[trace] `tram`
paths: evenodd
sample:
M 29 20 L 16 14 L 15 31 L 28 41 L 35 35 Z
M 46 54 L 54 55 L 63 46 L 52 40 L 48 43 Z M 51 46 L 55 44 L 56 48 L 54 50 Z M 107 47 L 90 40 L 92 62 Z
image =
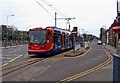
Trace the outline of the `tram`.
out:
M 45 29 L 41 27 L 37 27 L 39 28 L 34 28 L 29 30 L 28 46 L 28 52 L 29 56 L 30 54 L 45 55 L 49 55 L 65 51 L 66 50 L 72 49 L 74 45 L 73 36 L 71 31 L 67 31 L 56 27 L 46 27 Z

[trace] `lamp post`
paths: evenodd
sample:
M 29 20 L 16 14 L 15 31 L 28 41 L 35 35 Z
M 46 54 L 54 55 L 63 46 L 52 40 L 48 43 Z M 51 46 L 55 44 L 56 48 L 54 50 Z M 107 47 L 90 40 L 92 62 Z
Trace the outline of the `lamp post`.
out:
M 8 27 L 8 18 L 12 16 L 14 16 L 14 14 L 10 15 L 8 15 L 7 18 L 7 29 Z M 7 43 L 5 44 L 8 44 L 8 28 L 7 31 Z
M 8 15 L 7 18 L 7 28 L 8 26 L 8 17 L 14 16 L 14 14 L 10 15 Z

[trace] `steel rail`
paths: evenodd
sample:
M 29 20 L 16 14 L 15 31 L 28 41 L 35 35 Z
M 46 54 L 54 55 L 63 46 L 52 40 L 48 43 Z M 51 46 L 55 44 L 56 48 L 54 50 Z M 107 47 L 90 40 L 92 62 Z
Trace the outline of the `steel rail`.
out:
M 45 58 L 38 58 L 40 59 L 29 60 L 31 61 L 26 61 L 22 63 L 9 67 L 2 70 L 2 77 L 12 73 L 19 70 L 23 68 L 25 68 L 31 65 L 41 61 L 45 60 Z M 0 75 L 0 77 L 1 77 L 1 76 Z

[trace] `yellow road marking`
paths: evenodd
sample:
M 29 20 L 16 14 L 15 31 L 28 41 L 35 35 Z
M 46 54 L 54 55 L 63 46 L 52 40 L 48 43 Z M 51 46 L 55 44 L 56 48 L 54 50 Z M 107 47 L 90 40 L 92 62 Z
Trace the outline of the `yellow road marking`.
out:
M 63 80 L 59 80 L 65 82 L 74 80 L 81 77 L 93 72 L 99 69 L 100 69 L 105 66 L 109 64 L 112 60 L 112 56 L 104 49 L 105 52 L 109 58 L 104 62 L 95 67 L 92 68 L 86 71 L 80 73 L 72 76 L 64 79 Z

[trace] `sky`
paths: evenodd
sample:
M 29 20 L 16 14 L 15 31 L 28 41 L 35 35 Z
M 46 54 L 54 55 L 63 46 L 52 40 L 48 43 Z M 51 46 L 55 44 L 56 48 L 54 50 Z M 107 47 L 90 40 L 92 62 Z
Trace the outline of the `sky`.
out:
M 37 27 L 42 27 L 44 28 L 48 26 L 54 26 L 55 24 L 55 19 L 54 21 L 55 16 L 55 12 L 57 12 L 57 18 L 71 18 L 75 17 L 75 19 L 70 20 L 71 29 L 71 31 L 73 27 L 76 26 L 78 27 L 79 33 L 86 33 L 95 35 L 99 37 L 100 32 L 100 28 L 104 26 L 104 28 L 108 29 L 111 25 L 116 17 L 117 13 L 116 4 L 117 0 L 4 0 L 0 0 L 0 25 L 5 24 L 7 24 L 7 16 L 8 18 L 8 25 L 13 25 L 17 27 L 19 31 L 20 30 L 28 30 Z M 68 28 L 67 22 L 68 21 L 64 19 L 61 19 L 57 20 L 57 27 L 64 29 Z M 37 1 L 42 5 L 42 7 L 36 2 Z M 9 15 L 13 15 L 14 13 L 14 17 Z M 84 30 L 84 31 L 81 30 L 85 29 Z

